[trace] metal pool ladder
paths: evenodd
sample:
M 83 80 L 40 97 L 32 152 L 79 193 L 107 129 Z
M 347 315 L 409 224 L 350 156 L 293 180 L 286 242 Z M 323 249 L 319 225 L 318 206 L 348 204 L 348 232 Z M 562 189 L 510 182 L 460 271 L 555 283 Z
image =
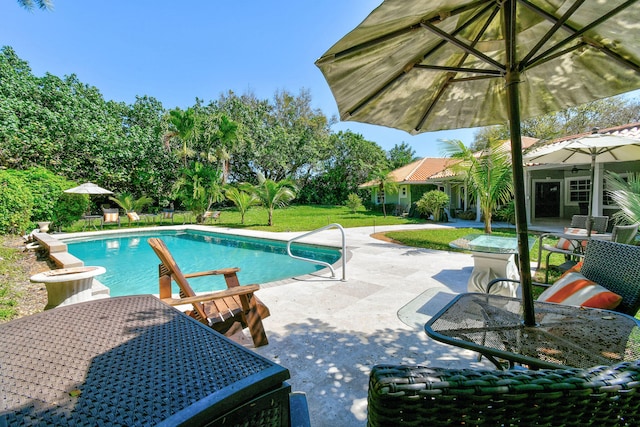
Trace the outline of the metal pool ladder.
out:
M 335 278 L 335 270 L 330 264 L 326 262 L 298 256 L 292 254 L 291 249 L 291 244 L 294 242 L 313 234 L 315 234 L 328 229 L 335 228 L 340 230 L 342 237 L 342 277 L 341 281 L 346 281 L 346 241 L 344 229 L 340 224 L 334 223 L 314 230 L 291 239 L 287 243 L 287 252 L 289 256 L 295 259 L 322 265 L 330 269 L 332 278 Z

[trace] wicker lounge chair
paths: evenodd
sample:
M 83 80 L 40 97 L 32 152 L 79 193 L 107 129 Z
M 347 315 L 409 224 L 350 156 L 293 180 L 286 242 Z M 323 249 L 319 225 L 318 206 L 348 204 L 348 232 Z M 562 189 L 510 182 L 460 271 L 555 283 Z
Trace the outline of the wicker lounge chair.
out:
M 141 219 L 137 212 L 133 211 L 129 211 L 128 213 L 127 211 L 128 224 L 130 227 L 132 222 L 139 222 Z
M 220 211 L 205 211 L 202 218 L 203 218 L 203 222 L 205 223 L 208 221 L 211 223 L 215 222 L 219 222 L 221 213 Z
M 252 294 L 259 289 L 259 285 L 252 285 L 240 286 L 237 277 L 238 268 L 230 268 L 187 274 L 183 274 L 163 241 L 158 238 L 151 238 L 147 241 L 161 261 L 159 268 L 159 298 L 164 302 L 173 306 L 192 303 L 194 310 L 187 312 L 190 316 L 222 333 L 228 332 L 232 325 L 236 322 L 240 322 L 243 327 L 248 327 L 255 347 L 269 344 L 262 323 L 262 319 L 270 315 L 268 308 L 257 298 Z M 196 295 L 188 282 L 187 278 L 202 277 L 211 275 L 224 275 L 228 289 L 204 295 Z M 171 283 L 172 279 L 177 283 L 180 289 L 180 299 L 172 298 Z
M 592 425 L 605 426 L 640 425 L 640 362 L 625 362 L 609 367 L 596 367 L 588 369 L 528 370 L 501 371 L 489 369 L 450 369 L 415 366 L 378 365 L 373 367 L 370 376 L 368 399 L 368 426 L 423 426 L 478 425 L 494 426 L 557 425 Z
M 119 210 L 118 208 L 102 208 L 103 212 L 103 216 L 101 222 L 101 228 L 106 224 L 113 223 L 117 223 L 119 227 L 120 225 Z

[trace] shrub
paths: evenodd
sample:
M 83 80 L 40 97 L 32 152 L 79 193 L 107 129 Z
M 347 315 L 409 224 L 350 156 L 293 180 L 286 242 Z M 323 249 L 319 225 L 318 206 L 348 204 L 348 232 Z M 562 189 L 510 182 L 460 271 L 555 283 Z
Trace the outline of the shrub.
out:
M 33 197 L 33 204 L 31 216 L 31 221 L 34 223 L 42 221 L 53 221 L 55 213 L 60 204 L 60 199 L 64 193 L 64 190 L 74 186 L 74 183 L 65 179 L 42 167 L 37 167 L 22 171 L 17 171 L 16 174 L 21 178 L 23 182 L 29 189 Z M 86 200 L 88 205 L 88 196 L 80 197 L 81 200 Z
M 513 201 L 510 201 L 509 203 L 497 210 L 492 215 L 492 220 L 496 221 L 507 222 L 511 224 L 515 224 L 515 206 Z
M 449 204 L 449 196 L 444 192 L 437 190 L 433 190 L 424 194 L 416 203 L 417 210 L 424 214 L 432 214 L 435 221 L 440 221 L 444 219 L 444 213 L 443 208 Z
M 355 193 L 350 193 L 348 196 L 347 200 L 345 203 L 348 208 L 354 213 L 363 206 L 361 198 Z
M 86 211 L 89 205 L 89 196 L 84 194 L 71 194 L 62 192 L 58 198 L 54 206 L 52 218 L 53 224 L 51 224 L 59 230 L 72 224 L 81 217 Z
M 33 198 L 29 189 L 17 175 L 15 172 L 0 170 L 0 234 L 23 234 L 31 225 L 31 211 L 33 204 Z

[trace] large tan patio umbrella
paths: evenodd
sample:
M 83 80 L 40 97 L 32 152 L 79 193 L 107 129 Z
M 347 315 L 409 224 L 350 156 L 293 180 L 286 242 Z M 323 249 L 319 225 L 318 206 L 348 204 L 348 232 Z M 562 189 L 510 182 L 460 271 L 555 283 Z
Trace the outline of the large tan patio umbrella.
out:
M 525 161 L 536 163 L 561 164 L 569 164 L 573 165 L 590 164 L 590 188 L 588 210 L 588 221 L 592 226 L 592 214 L 595 186 L 594 182 L 596 163 L 605 163 L 625 161 L 635 161 L 640 160 L 640 139 L 623 134 L 609 133 L 596 133 L 541 146 L 530 151 L 522 156 Z M 590 235 L 591 226 L 587 228 Z
M 522 158 L 520 120 L 640 88 L 640 6 L 637 0 L 624 1 L 546 0 L 385 0 L 359 25 L 330 48 L 316 63 L 323 73 L 336 99 L 342 120 L 351 120 L 401 129 L 411 133 L 479 126 L 508 122 L 510 128 L 520 269 L 523 297 L 524 322 L 528 327 L 535 324 L 531 283 Z

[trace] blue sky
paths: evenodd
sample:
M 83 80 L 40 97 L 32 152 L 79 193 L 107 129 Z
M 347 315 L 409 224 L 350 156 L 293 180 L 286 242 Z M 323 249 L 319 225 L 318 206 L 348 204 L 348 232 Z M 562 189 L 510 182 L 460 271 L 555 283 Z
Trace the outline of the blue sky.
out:
M 97 87 L 106 99 L 133 103 L 137 94 L 156 97 L 167 109 L 192 106 L 197 97 L 207 102 L 230 90 L 240 94 L 251 91 L 260 98 L 271 99 L 276 91 L 284 89 L 296 94 L 303 88 L 310 91 L 314 108 L 319 108 L 328 116 L 337 115 L 337 108 L 326 81 L 313 62 L 343 36 L 357 25 L 379 4 L 381 0 L 336 0 L 306 1 L 302 0 L 186 1 L 114 0 L 101 2 L 53 0 L 53 11 L 26 11 L 14 0 L 3 0 L 0 4 L 0 45 L 10 45 L 20 58 L 28 62 L 37 77 L 47 72 L 61 77 L 75 73 L 83 83 Z M 403 142 L 412 146 L 418 156 L 441 157 L 440 139 L 460 139 L 468 144 L 473 140 L 474 130 L 434 132 L 413 136 L 405 132 L 356 122 L 340 122 L 333 127 L 334 131 L 350 129 L 377 143 L 386 151 Z

